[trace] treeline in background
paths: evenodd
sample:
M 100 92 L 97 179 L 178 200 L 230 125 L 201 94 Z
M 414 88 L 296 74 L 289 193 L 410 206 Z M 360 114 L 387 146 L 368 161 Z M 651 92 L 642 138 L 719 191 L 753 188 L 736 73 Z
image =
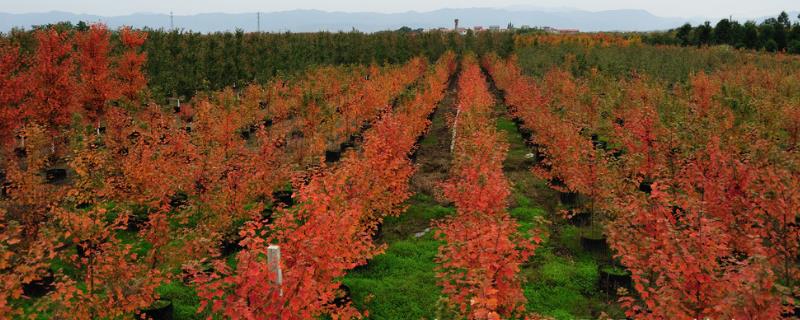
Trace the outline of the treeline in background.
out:
M 402 63 L 421 55 L 433 62 L 449 49 L 458 52 L 471 51 L 480 53 L 494 51 L 507 56 L 513 49 L 513 34 L 505 32 L 482 32 L 463 35 L 445 31 L 422 31 L 403 28 L 399 30 L 372 33 L 352 32 L 284 33 L 247 33 L 241 30 L 207 34 L 182 30 L 144 29 L 148 39 L 142 48 L 148 57 L 145 69 L 148 79 L 148 86 L 153 99 L 162 102 L 177 98 L 187 99 L 202 91 L 213 91 L 228 87 L 241 88 L 250 83 L 265 83 L 277 76 L 290 77 L 317 66 L 328 65 L 373 64 L 382 65 Z M 35 50 L 35 40 L 31 31 L 16 29 L 2 37 L 1 41 L 10 41 L 20 46 L 23 53 Z M 40 26 L 32 29 L 54 28 L 60 31 L 75 32 L 87 29 L 86 23 L 62 23 L 54 25 Z M 121 46 L 116 32 L 112 37 L 113 50 L 119 50 Z
M 649 34 L 645 39 L 646 43 L 655 44 L 680 45 L 687 46 L 720 45 L 729 45 L 734 47 L 773 52 L 785 51 L 789 53 L 800 54 L 800 21 L 792 22 L 791 17 L 785 12 L 781 12 L 777 17 L 767 19 L 760 23 L 753 21 L 747 21 L 743 23 L 730 19 L 721 19 L 714 26 L 708 21 L 695 27 L 688 23 L 680 27 L 666 32 L 658 32 Z
M 580 34 L 567 37 L 551 34 L 542 29 L 510 29 L 503 31 L 467 32 L 463 34 L 447 31 L 426 31 L 405 27 L 397 30 L 372 33 L 357 32 L 275 33 L 249 33 L 239 30 L 232 32 L 201 33 L 184 30 L 145 29 L 147 40 L 142 48 L 148 57 L 144 70 L 147 76 L 150 99 L 160 103 L 189 99 L 199 92 L 209 92 L 229 87 L 242 88 L 251 83 L 263 84 L 278 76 L 285 78 L 300 74 L 308 69 L 324 65 L 374 64 L 381 65 L 404 63 L 417 56 L 425 56 L 432 62 L 449 50 L 459 53 L 470 51 L 480 55 L 493 51 L 504 57 L 515 52 L 533 51 L 528 57 L 542 57 L 547 60 L 566 55 L 572 57 L 571 69 L 591 65 L 625 74 L 632 68 L 661 68 L 657 60 L 662 58 L 661 49 L 640 44 L 680 46 L 708 46 L 727 45 L 735 48 L 774 52 L 800 53 L 800 22 L 794 21 L 785 11 L 776 17 L 767 19 L 760 23 L 749 21 L 743 23 L 730 19 L 723 19 L 713 25 L 709 22 L 695 26 L 688 23 L 678 28 L 662 32 L 610 33 Z M 65 22 L 34 27 L 30 30 L 15 29 L 6 34 L 0 34 L 0 43 L 9 42 L 20 47 L 23 54 L 33 52 L 37 44 L 32 31 L 52 28 L 62 32 L 72 33 L 86 30 L 90 27 L 84 21 L 76 24 Z M 698 65 L 689 69 L 707 69 L 703 66 L 718 63 L 696 56 L 699 52 L 673 49 L 674 53 Z M 611 48 L 603 51 L 608 61 L 583 61 L 598 56 L 585 54 L 586 46 L 575 41 Z M 660 70 L 672 76 L 670 80 L 685 80 L 686 70 L 671 70 Z M 112 52 L 123 51 L 118 32 L 113 32 L 111 38 Z M 560 51 L 555 54 L 537 54 L 539 50 Z M 546 65 L 553 61 L 539 61 L 533 64 Z M 715 54 L 712 60 L 720 58 Z

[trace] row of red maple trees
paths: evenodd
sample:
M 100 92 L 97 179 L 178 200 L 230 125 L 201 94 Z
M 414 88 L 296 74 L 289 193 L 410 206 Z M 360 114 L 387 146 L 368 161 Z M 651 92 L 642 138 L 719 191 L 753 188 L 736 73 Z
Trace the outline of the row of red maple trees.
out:
M 525 76 L 513 57 L 504 61 L 491 55 L 483 61 L 514 113 L 533 134 L 531 142 L 541 153 L 543 158 L 532 171 L 561 191 L 580 193 L 585 199 L 578 208 L 596 217 L 618 262 L 631 273 L 634 292 L 621 296 L 620 300 L 629 317 L 660 319 L 738 318 L 753 319 L 772 319 L 796 312 L 800 271 L 797 263 L 800 234 L 797 218 L 800 201 L 793 143 L 785 144 L 776 138 L 782 130 L 792 136 L 793 121 L 782 127 L 773 123 L 755 122 L 742 125 L 733 110 L 719 101 L 723 84 L 731 88 L 745 81 L 729 81 L 734 73 L 724 71 L 710 75 L 701 72 L 690 77 L 689 90 L 674 89 L 671 93 L 660 83 L 638 74 L 627 80 L 605 78 L 596 70 L 585 79 L 575 79 L 570 73 L 555 69 L 544 75 L 541 82 Z M 763 110 L 784 114 L 788 109 L 775 108 L 766 103 Z M 600 86 L 611 98 L 595 94 Z M 751 66 L 742 68 L 760 74 Z M 762 86 L 746 85 L 752 90 Z
M 233 319 L 264 319 L 269 318 L 306 319 L 328 314 L 336 319 L 357 317 L 360 313 L 341 297 L 339 279 L 350 269 L 366 263 L 368 259 L 385 249 L 373 242 L 373 237 L 384 217 L 402 213 L 401 205 L 409 196 L 408 181 L 414 169 L 408 157 L 414 147 L 418 137 L 424 133 L 430 122 L 427 117 L 442 98 L 449 79 L 455 69 L 455 55 L 449 52 L 441 57 L 416 90 L 416 95 L 384 113 L 376 123 L 366 132 L 361 150 L 346 154 L 342 161 L 311 176 L 293 196 L 297 204 L 289 208 L 279 208 L 273 223 L 267 225 L 261 220 L 250 221 L 242 230 L 244 250 L 237 255 L 237 265 L 235 269 L 228 268 L 223 261 L 215 261 L 216 273 L 204 273 L 202 269 L 197 269 L 198 293 L 203 301 L 203 307 Z M 278 284 L 276 271 L 270 268 L 267 253 L 269 244 L 280 244 L 282 279 Z
M 443 185 L 444 195 L 455 204 L 457 214 L 436 222 L 437 237 L 446 243 L 439 248 L 440 282 L 444 293 L 462 316 L 469 319 L 486 319 L 517 318 L 524 316 L 526 299 L 523 295 L 518 273 L 521 264 L 527 261 L 540 241 L 539 237 L 531 237 L 519 233 L 517 224 L 505 209 L 510 191 L 510 186 L 503 172 L 503 164 L 508 148 L 502 133 L 495 130 L 493 113 L 495 102 L 475 57 L 467 54 L 463 60 L 458 85 L 458 110 L 454 125 L 453 159 L 450 177 Z
M 324 66 L 309 71 L 300 79 L 293 81 L 275 80 L 265 88 L 253 85 L 246 88 L 242 101 L 249 111 L 247 119 L 268 119 L 274 132 L 281 132 L 292 150 L 293 156 L 286 159 L 293 163 L 303 166 L 318 164 L 319 156 L 326 151 L 335 151 L 355 134 L 363 130 L 364 125 L 374 119 L 391 104 L 392 100 L 398 96 L 410 85 L 421 77 L 427 68 L 426 61 L 421 58 L 415 58 L 404 65 L 390 68 L 381 68 L 375 65 L 346 67 L 336 66 Z M 245 126 L 256 126 L 260 123 L 244 123 Z
M 138 49 L 145 40 L 144 34 L 123 28 L 116 34 L 99 24 L 86 31 L 59 32 L 48 29 L 35 31 L 36 51 L 29 57 L 12 44 L 0 44 L 0 135 L 3 139 L 0 160 L 0 311 L 2 315 L 40 314 L 80 319 L 111 318 L 135 314 L 150 307 L 159 298 L 155 288 L 172 281 L 183 281 L 192 286 L 192 265 L 210 266 L 202 261 L 235 251 L 243 237 L 238 231 L 246 221 L 275 220 L 273 191 L 283 188 L 295 177 L 302 186 L 309 167 L 322 166 L 325 150 L 336 149 L 391 108 L 392 100 L 425 74 L 426 62 L 417 58 L 402 66 L 323 67 L 289 79 L 279 79 L 265 86 L 252 85 L 241 92 L 231 89 L 211 94 L 200 93 L 192 102 L 169 108 L 149 103 L 141 69 L 145 56 Z M 118 35 L 127 49 L 120 53 L 109 51 L 111 38 Z

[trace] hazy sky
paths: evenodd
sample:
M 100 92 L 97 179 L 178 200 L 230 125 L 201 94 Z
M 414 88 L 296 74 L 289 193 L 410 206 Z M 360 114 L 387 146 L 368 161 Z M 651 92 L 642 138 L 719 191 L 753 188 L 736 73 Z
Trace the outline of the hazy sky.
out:
M 204 0 L 67 0 L 0 0 L 0 12 L 20 13 L 50 11 L 54 10 L 103 15 L 122 15 L 139 12 L 167 13 L 171 11 L 178 15 L 213 12 L 264 12 L 297 9 L 316 9 L 330 11 L 369 11 L 380 12 L 427 11 L 443 8 L 525 6 L 536 7 L 566 7 L 594 11 L 614 9 L 644 9 L 656 15 L 668 17 L 721 17 L 731 15 L 735 17 L 747 17 L 774 16 L 782 10 L 792 11 L 800 10 L 800 0 L 760 0 L 756 1 L 726 0 L 638 0 L 508 0 L 486 1 L 464 0 L 408 0 L 396 1 L 374 0 L 369 1 L 345 0 L 221 0 L 214 1 Z

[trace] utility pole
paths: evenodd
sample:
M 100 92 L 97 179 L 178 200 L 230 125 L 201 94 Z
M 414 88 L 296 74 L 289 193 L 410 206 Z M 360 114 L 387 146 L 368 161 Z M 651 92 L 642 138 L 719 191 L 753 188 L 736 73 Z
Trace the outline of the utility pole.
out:
M 170 30 L 174 30 L 174 20 L 173 13 L 174 12 L 170 11 Z
M 261 33 L 260 32 L 260 12 L 257 12 L 257 32 Z

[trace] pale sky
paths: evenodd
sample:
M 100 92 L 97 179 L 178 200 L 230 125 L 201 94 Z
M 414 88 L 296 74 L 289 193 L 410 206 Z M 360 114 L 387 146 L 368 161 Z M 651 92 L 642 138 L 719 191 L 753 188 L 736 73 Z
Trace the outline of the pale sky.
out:
M 539 8 L 573 8 L 591 11 L 619 9 L 644 9 L 658 16 L 687 18 L 698 17 L 719 18 L 731 15 L 738 18 L 749 18 L 765 16 L 776 16 L 781 10 L 792 11 L 800 10 L 800 0 L 760 0 L 756 1 L 704 0 L 672 0 L 666 1 L 642 0 L 638 1 L 630 0 L 505 0 L 487 1 L 465 0 L 404 0 L 400 1 L 362 0 L 227 0 L 138 0 L 134 1 L 116 0 L 0 0 L 0 12 L 16 13 L 45 12 L 54 10 L 110 16 L 115 15 L 123 15 L 140 12 L 165 13 L 172 11 L 177 15 L 217 12 L 229 13 L 282 11 L 296 9 L 315 9 L 329 11 L 343 11 L 354 12 L 359 11 L 382 12 L 429 11 L 442 8 L 495 7 L 519 6 Z

